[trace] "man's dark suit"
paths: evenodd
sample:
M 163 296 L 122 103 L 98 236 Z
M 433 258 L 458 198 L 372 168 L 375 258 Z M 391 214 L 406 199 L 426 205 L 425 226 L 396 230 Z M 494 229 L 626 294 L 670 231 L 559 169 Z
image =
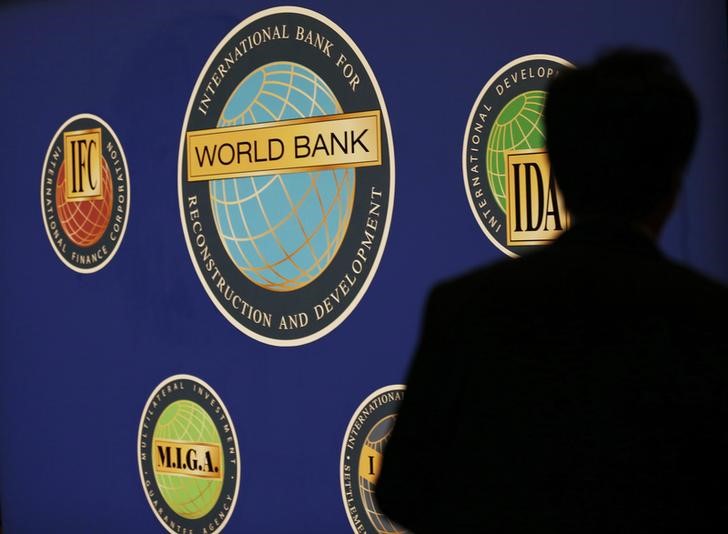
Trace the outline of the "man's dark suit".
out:
M 728 409 L 728 300 L 727 289 L 667 260 L 646 236 L 626 227 L 592 224 L 574 228 L 549 248 L 521 259 L 506 261 L 437 287 L 429 299 L 419 348 L 410 370 L 407 393 L 386 451 L 376 493 L 383 511 L 417 533 L 499 532 L 725 532 L 728 510 L 727 441 Z

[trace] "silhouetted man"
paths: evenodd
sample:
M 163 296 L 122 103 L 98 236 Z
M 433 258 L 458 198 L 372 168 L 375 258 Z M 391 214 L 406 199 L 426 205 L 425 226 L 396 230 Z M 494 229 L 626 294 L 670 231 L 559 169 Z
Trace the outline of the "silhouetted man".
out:
M 576 224 L 551 246 L 521 259 L 505 261 L 436 287 L 429 298 L 420 344 L 410 370 L 407 393 L 385 454 L 377 494 L 382 510 L 394 520 L 417 533 L 499 532 L 618 533 L 647 532 L 725 532 L 728 521 L 727 425 L 728 298 L 726 288 L 666 259 L 654 243 L 672 208 L 696 136 L 698 116 L 695 99 L 666 56 L 654 53 L 620 51 L 604 57 L 591 66 L 563 73 L 550 87 L 544 115 L 551 166 Z

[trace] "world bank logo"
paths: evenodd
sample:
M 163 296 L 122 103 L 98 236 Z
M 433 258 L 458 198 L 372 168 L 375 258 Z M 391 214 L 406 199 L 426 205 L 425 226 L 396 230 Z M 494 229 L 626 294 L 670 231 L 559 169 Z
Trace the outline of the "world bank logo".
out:
M 243 21 L 222 40 L 203 69 L 189 103 L 180 143 L 179 166 L 179 203 L 185 237 L 198 277 L 220 312 L 237 328 L 261 342 L 284 346 L 299 345 L 320 338 L 341 323 L 359 302 L 374 276 L 386 243 L 393 204 L 394 172 L 390 126 L 381 93 L 368 63 L 351 39 L 336 24 L 310 10 L 288 7 L 265 10 Z
M 236 503 L 240 479 L 240 458 L 234 426 L 222 401 L 210 386 L 198 378 L 188 375 L 175 375 L 164 380 L 151 394 L 143 411 L 138 434 L 138 452 L 139 470 L 144 491 L 156 517 L 169 532 L 211 532 L 221 530 L 228 522 Z
M 369 395 L 359 406 L 352 417 L 345 434 L 341 455 L 340 479 L 343 501 L 350 524 L 354 532 L 362 534 L 406 534 L 405 530 L 380 512 L 374 493 L 381 466 L 383 452 L 393 429 L 400 404 L 404 396 L 405 385 L 392 385 L 381 388 Z
M 123 238 L 129 213 L 129 175 L 126 160 L 119 140 L 109 125 L 99 117 L 89 114 L 81 114 L 69 118 L 56 132 L 48 148 L 42 170 L 40 197 L 45 229 L 53 249 L 60 260 L 71 269 L 80 273 L 93 273 L 103 268 L 114 256 Z
M 481 228 L 493 244 L 507 255 L 515 257 L 550 243 L 569 227 L 571 221 L 551 171 L 545 144 L 543 113 L 548 84 L 565 68 L 574 68 L 570 63 L 558 57 L 547 55 L 528 55 L 510 62 L 493 75 L 482 90 L 473 107 L 466 128 L 463 146 L 463 175 L 468 199 L 473 213 Z

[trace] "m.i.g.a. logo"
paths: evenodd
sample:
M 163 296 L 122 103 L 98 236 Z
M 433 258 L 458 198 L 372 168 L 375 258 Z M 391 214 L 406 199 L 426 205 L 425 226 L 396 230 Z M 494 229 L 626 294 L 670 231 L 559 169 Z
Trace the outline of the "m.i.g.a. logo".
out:
M 137 441 L 139 470 L 144 491 L 155 515 L 167 531 L 174 533 L 187 532 L 209 533 L 221 530 L 229 521 L 236 503 L 240 480 L 241 462 L 235 430 L 230 416 L 220 398 L 210 386 L 198 378 L 188 375 L 175 375 L 163 381 L 151 394 L 142 413 Z

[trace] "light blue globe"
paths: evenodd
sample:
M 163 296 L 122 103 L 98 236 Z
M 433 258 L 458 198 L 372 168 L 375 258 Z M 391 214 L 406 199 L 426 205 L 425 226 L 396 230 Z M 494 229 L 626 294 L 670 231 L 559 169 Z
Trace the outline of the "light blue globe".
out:
M 351 215 L 355 188 L 355 169 L 342 169 L 235 178 L 210 181 L 210 196 L 216 227 L 229 257 L 246 277 L 256 284 L 271 291 L 292 291 L 307 285 L 323 272 L 333 259 L 346 233 Z M 316 73 L 301 65 L 289 62 L 273 62 L 260 67 L 247 76 L 232 93 L 219 118 L 218 127 L 286 120 L 341 113 L 342 109 L 332 91 Z

